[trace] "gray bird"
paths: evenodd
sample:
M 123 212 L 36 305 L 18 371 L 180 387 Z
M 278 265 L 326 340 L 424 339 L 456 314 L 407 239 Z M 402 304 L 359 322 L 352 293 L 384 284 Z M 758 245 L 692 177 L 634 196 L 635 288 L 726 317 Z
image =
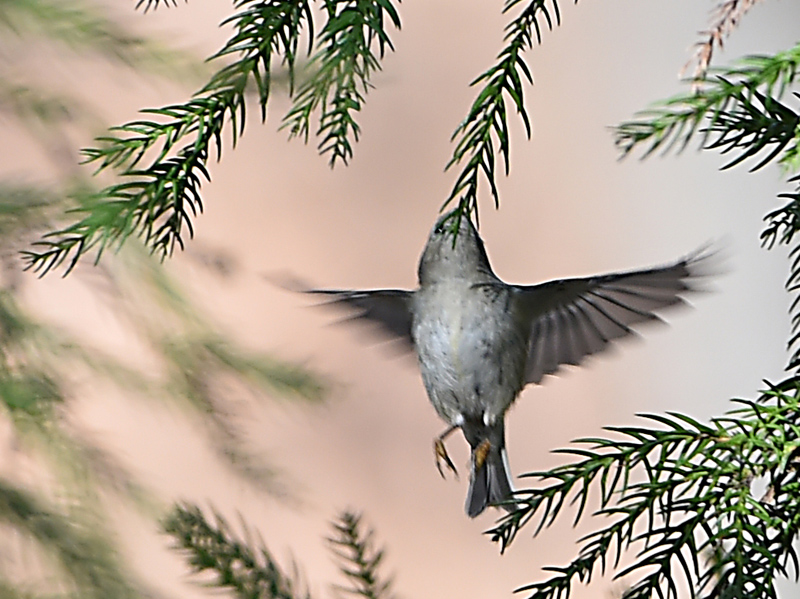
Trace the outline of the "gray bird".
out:
M 441 217 L 432 230 L 420 260 L 418 272 L 419 286 L 416 290 L 304 290 L 334 298 L 331 302 L 354 310 L 353 319 L 374 322 L 393 338 L 401 339 L 416 355 L 430 402 L 448 427 L 434 442 L 436 464 L 443 477 L 442 462 L 457 472 L 445 449 L 444 438 L 460 427 L 471 448 L 470 483 L 465 509 L 469 517 L 476 517 L 489 505 L 510 508 L 513 504 L 513 489 L 506 457 L 504 415 L 526 384 L 540 383 L 545 375 L 555 373 L 562 364 L 578 365 L 585 357 L 606 349 L 612 340 L 635 334 L 629 326 L 660 319 L 653 311 L 684 303 L 682 296 L 693 289 L 687 281 L 705 274 L 698 267 L 709 255 L 701 250 L 672 264 L 656 268 L 584 278 L 564 279 L 528 286 L 506 284 L 492 270 L 482 240 L 470 219 L 451 212 Z

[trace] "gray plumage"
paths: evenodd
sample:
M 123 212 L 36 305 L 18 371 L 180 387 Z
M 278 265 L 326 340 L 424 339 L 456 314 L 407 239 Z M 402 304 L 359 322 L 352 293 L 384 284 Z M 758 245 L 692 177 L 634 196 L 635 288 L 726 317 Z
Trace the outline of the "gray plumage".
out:
M 631 326 L 660 318 L 653 312 L 683 303 L 682 296 L 692 290 L 688 280 L 704 274 L 699 267 L 709 254 L 701 251 L 664 267 L 591 277 L 557 280 L 531 286 L 509 285 L 498 278 L 492 270 L 482 241 L 470 220 L 449 214 L 441 217 L 431 232 L 420 261 L 417 290 L 306 290 L 310 293 L 331 296 L 333 304 L 340 304 L 354 311 L 353 318 L 373 322 L 391 337 L 400 340 L 417 355 L 424 384 L 433 407 L 450 428 L 436 440 L 437 462 L 441 458 L 453 469 L 442 442 L 446 435 L 460 427 L 471 448 L 470 485 L 465 509 L 470 517 L 478 516 L 488 505 L 511 504 L 513 490 L 506 458 L 503 416 L 527 383 L 540 383 L 545 375 L 555 373 L 562 364 L 578 365 L 585 357 L 603 351 L 612 340 L 633 334 Z

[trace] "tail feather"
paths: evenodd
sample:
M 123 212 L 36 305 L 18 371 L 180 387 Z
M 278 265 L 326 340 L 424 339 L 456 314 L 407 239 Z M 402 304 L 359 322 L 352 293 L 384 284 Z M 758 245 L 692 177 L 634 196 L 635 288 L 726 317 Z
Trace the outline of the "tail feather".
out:
M 489 506 L 501 504 L 511 499 L 514 491 L 508 468 L 506 452 L 504 447 L 491 446 L 482 467 L 478 468 L 473 454 L 471 462 L 471 469 L 470 484 L 465 507 L 468 516 L 474 518 L 484 511 Z

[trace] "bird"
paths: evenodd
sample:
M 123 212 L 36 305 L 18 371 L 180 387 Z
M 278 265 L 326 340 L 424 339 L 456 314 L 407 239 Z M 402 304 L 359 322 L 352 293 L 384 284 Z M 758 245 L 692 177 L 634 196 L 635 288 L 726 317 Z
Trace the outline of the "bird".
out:
M 473 519 L 491 505 L 513 510 L 514 487 L 510 474 L 505 441 L 505 415 L 526 385 L 542 383 L 544 376 L 554 374 L 564 365 L 580 365 L 586 357 L 604 351 L 617 339 L 637 335 L 632 326 L 661 319 L 657 312 L 686 303 L 684 295 L 700 289 L 696 281 L 708 274 L 704 268 L 711 254 L 707 246 L 665 266 L 579 278 L 567 278 L 530 285 L 506 284 L 493 272 L 483 241 L 470 217 L 456 209 L 439 217 L 429 235 L 418 265 L 418 286 L 415 290 L 393 289 L 348 290 L 303 288 L 299 290 L 326 298 L 325 304 L 343 307 L 351 312 L 349 320 L 369 321 L 415 354 L 430 403 L 448 428 L 433 440 L 435 460 L 441 476 L 445 476 L 443 465 L 457 475 L 457 470 L 446 450 L 445 439 L 460 428 L 471 449 L 469 487 L 464 511 Z

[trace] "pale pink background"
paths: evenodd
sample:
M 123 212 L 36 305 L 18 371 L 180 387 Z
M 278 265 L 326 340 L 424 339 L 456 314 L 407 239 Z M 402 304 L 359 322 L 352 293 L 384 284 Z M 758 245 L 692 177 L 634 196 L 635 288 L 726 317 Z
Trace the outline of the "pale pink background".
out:
M 192 291 L 193 298 L 248 347 L 304 362 L 334 385 L 325 407 L 303 408 L 284 402 L 242 405 L 243 420 L 254 447 L 283 469 L 303 504 L 297 508 L 259 494 L 227 472 L 175 411 L 108 397 L 83 405 L 83 421 L 162 496 L 214 506 L 235 521 L 237 512 L 256 528 L 288 567 L 292 557 L 299 562 L 315 597 L 328 596 L 328 583 L 341 582 L 323 542 L 330 520 L 345 506 L 363 511 L 388 549 L 386 571 L 396 573 L 396 589 L 402 597 L 506 597 L 519 585 L 542 579 L 541 565 L 562 565 L 575 555 L 574 540 L 593 527 L 571 528 L 567 519 L 535 540 L 526 531 L 504 557 L 481 533 L 493 523 L 493 511 L 472 522 L 462 513 L 467 481 L 442 480 L 434 467 L 430 440 L 444 428 L 429 405 L 413 362 L 382 351 L 364 331 L 330 325 L 339 315 L 308 307 L 310 302 L 269 285 L 261 275 L 289 271 L 324 287 L 413 287 L 418 255 L 456 173 L 442 173 L 452 149 L 449 138 L 476 93 L 466 85 L 495 59 L 505 22 L 498 2 L 409 0 L 400 6 L 404 29 L 391 35 L 398 52 L 388 55 L 359 121 L 363 132 L 350 167 L 331 170 L 314 149 L 275 131 L 288 103 L 276 98 L 265 127 L 258 126 L 255 109 L 238 147 L 211 168 L 213 181 L 204 186 L 206 213 L 196 221 L 198 243 L 227 248 L 241 267 L 231 285 L 221 285 L 182 255 L 170 264 Z M 577 437 L 597 435 L 603 425 L 633 423 L 635 413 L 676 409 L 704 419 L 726 410 L 729 397 L 754 397 L 764 378 L 778 379 L 787 356 L 782 349 L 789 332 L 788 298 L 781 290 L 787 267 L 781 250 L 768 254 L 757 245 L 762 216 L 778 202 L 775 195 L 786 188 L 777 170 L 719 172 L 720 156 L 689 151 L 679 157 L 619 161 L 608 127 L 678 90 L 677 75 L 713 3 L 693 1 L 586 0 L 577 6 L 562 2 L 563 24 L 527 56 L 537 84 L 525 91 L 535 133 L 529 143 L 514 119 L 511 176 L 501 181 L 501 210 L 482 198 L 481 231 L 498 275 L 517 283 L 667 263 L 712 239 L 725 243 L 728 272 L 695 307 L 669 318 L 675 326 L 645 331 L 646 343 L 633 342 L 541 386 L 527 389 L 509 415 L 508 438 L 511 467 L 514 474 L 555 466 L 562 459 L 550 452 Z M 144 30 L 155 31 L 204 56 L 221 46 L 229 32 L 215 27 L 229 12 L 231 3 L 194 1 L 146 15 L 133 13 L 131 1 L 114 11 Z M 120 529 L 129 558 L 154 587 L 174 597 L 203 596 L 152 523 L 119 507 Z M 718 59 L 781 49 L 793 44 L 800 10 L 795 4 L 774 2 L 756 6 Z M 136 117 L 136 109 L 185 99 L 187 91 L 136 84 L 106 73 L 85 79 L 103 101 L 108 121 L 120 123 Z M 112 319 L 61 280 L 51 276 L 39 285 L 62 299 L 50 314 L 87 319 L 96 340 L 124 352 L 126 342 L 116 335 Z M 573 597 L 608 597 L 622 586 L 604 578 L 585 590 L 578 584 Z M 458 466 L 467 463 L 465 444 L 455 436 L 449 447 Z M 3 144 L 2 159 L 13 164 L 12 144 Z M 63 303 L 71 292 L 79 305 Z

